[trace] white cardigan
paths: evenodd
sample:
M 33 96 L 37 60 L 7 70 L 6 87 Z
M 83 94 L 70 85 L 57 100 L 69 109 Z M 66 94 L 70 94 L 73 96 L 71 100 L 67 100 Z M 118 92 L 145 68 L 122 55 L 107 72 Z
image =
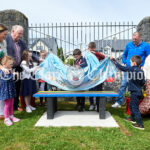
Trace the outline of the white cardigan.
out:
M 22 73 L 22 79 L 26 79 L 24 78 L 28 79 L 31 78 L 31 73 L 36 71 L 36 67 L 30 68 L 26 65 L 26 61 L 22 61 L 20 66 L 21 66 L 23 70 Z
M 145 74 L 145 78 L 150 80 L 150 55 L 148 56 L 147 57 L 145 61 L 145 63 L 143 69 Z

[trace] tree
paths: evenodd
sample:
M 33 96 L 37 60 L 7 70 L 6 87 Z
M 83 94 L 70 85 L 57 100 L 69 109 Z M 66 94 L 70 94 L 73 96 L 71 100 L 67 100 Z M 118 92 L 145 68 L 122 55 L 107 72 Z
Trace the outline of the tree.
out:
M 58 48 L 57 55 L 64 63 L 65 58 L 63 52 L 63 48 L 61 46 L 60 48 Z

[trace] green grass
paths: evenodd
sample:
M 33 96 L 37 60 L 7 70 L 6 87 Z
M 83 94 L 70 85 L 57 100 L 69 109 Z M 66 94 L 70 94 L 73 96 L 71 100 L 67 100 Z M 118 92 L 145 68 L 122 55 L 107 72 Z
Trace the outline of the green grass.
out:
M 94 127 L 96 128 L 90 127 L 50 127 L 46 128 L 42 127 L 33 127 L 37 121 L 45 111 L 45 107 L 39 108 L 31 114 L 27 114 L 26 112 L 15 112 L 16 117 L 21 118 L 21 122 L 17 123 L 10 127 L 6 127 L 2 121 L 0 121 L 0 150 L 150 150 L 150 121 L 149 116 L 143 118 L 145 129 L 144 131 L 132 128 L 131 124 L 122 120 L 125 116 L 125 107 L 117 109 L 110 108 L 110 104 L 107 104 L 107 110 L 110 111 L 113 116 L 116 120 L 120 127 L 121 128 L 102 128 Z M 65 110 L 73 110 L 75 106 L 75 102 L 68 102 L 60 101 L 59 104 L 58 109 Z M 88 109 L 88 102 L 85 107 Z

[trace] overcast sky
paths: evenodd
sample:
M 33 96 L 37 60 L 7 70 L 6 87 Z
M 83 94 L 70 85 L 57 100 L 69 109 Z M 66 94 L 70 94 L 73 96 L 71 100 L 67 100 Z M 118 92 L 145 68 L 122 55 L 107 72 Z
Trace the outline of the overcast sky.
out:
M 112 22 L 118 22 L 127 21 L 131 22 L 133 21 L 136 25 L 142 19 L 147 16 L 150 16 L 150 0 L 97 0 L 5 0 L 1 2 L 0 10 L 11 9 L 15 9 L 20 11 L 26 15 L 29 19 L 29 23 L 44 23 L 59 22 L 57 23 L 63 22 L 61 23 L 68 22 L 103 22 L 101 21 L 107 22 L 105 21 Z

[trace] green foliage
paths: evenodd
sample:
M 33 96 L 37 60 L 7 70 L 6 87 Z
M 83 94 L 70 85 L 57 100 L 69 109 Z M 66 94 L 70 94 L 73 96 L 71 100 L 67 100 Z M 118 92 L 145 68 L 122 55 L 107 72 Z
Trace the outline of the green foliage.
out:
M 64 63 L 65 58 L 63 52 L 63 48 L 61 46 L 60 48 L 58 48 L 57 55 Z
M 129 91 L 127 91 L 124 93 L 124 97 L 130 97 L 130 95 L 131 95 Z
M 71 66 L 73 66 L 75 63 L 75 59 L 68 59 L 66 63 L 67 64 Z

